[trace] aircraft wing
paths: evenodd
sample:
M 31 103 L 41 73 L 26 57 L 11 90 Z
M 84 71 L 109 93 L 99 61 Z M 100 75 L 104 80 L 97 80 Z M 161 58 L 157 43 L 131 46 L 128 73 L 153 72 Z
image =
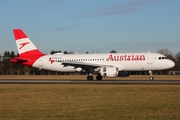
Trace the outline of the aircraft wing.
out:
M 104 66 L 108 66 L 112 67 L 112 65 L 106 65 L 100 64 L 86 63 L 82 62 L 70 61 L 65 61 L 67 62 L 62 62 L 62 65 L 64 65 L 64 67 L 69 66 L 73 66 L 75 68 L 79 68 L 79 67 L 83 69 L 84 70 L 89 69 L 89 70 L 98 68 L 99 67 Z

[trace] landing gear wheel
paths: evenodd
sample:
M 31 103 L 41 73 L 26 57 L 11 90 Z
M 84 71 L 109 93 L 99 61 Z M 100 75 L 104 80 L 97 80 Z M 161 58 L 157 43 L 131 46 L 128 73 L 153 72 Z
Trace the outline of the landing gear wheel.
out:
M 152 81 L 154 80 L 154 77 L 151 77 L 149 78 L 151 82 Z
M 102 80 L 102 76 L 100 74 L 96 76 L 96 80 Z
M 154 79 L 151 69 L 149 72 L 150 76 L 149 80 L 150 78 L 150 82 L 151 81 L 155 80 Z
M 92 75 L 88 75 L 87 78 L 87 80 L 93 80 L 93 76 Z

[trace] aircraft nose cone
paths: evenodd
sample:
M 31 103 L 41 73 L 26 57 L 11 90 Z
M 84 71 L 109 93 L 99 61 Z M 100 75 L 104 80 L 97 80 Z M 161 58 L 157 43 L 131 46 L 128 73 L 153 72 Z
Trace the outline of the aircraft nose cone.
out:
M 169 61 L 168 67 L 169 66 L 171 68 L 175 66 L 175 63 L 173 61 Z

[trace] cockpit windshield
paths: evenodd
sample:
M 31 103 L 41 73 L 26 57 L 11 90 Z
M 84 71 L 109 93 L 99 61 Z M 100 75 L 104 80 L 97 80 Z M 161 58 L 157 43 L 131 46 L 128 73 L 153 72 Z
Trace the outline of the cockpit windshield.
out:
M 167 57 L 159 57 L 159 60 L 169 59 Z

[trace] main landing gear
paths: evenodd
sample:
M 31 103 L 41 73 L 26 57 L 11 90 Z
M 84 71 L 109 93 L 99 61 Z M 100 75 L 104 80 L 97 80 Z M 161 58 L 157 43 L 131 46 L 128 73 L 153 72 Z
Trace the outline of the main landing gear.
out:
M 155 80 L 154 79 L 151 69 L 149 72 L 150 76 L 149 80 L 150 78 L 150 82 L 151 81 Z
M 92 74 L 90 74 L 87 76 L 87 80 L 93 80 L 94 78 Z M 101 74 L 99 74 L 96 76 L 96 80 L 102 80 L 102 78 Z
M 96 80 L 102 80 L 102 78 L 101 74 L 99 74 L 96 76 Z
M 91 75 L 88 75 L 87 78 L 87 80 L 93 80 L 95 78 Z

